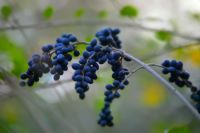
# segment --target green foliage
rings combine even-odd
[[[108,17],[108,15],[107,11],[103,10],[98,13],[98,16],[100,19],[104,19]]]
[[[150,133],[164,133],[164,132],[167,126],[168,128],[169,125],[170,124],[165,121],[160,121],[158,122],[157,122],[152,125],[152,129],[151,129]]]
[[[0,132],[3,133],[10,133],[8,132],[12,131],[10,126],[9,123],[4,120],[0,118]]]
[[[190,14],[192,18],[193,19],[197,21],[200,22],[200,13],[192,13]]]
[[[155,32],[155,36],[158,40],[162,41],[167,42],[171,41],[172,37],[172,34],[169,32],[164,30],[160,30],[160,31]]]
[[[184,125],[185,126],[176,127],[172,128],[167,131],[167,133],[192,133],[189,128],[188,126]]]
[[[6,20],[11,16],[12,12],[12,7],[9,5],[3,5],[1,8],[1,13],[4,19]]]
[[[43,17],[48,20],[48,19],[52,18],[52,17],[54,14],[54,8],[51,6],[47,6],[43,11]]]
[[[14,66],[12,70],[11,70],[13,74],[15,74],[17,76],[21,75],[19,74],[26,70],[27,65],[26,60],[27,60],[23,48],[22,48],[18,46],[13,42],[10,40],[9,39],[6,35],[0,35],[0,52],[3,54],[9,55],[8,56],[10,60],[11,62],[12,60],[13,66]]]
[[[76,49],[77,47],[77,49],[80,53],[81,54],[85,51],[86,47],[86,45],[84,44],[78,44],[80,45],[77,45]]]
[[[2,73],[0,70],[0,79],[4,79],[3,71]]]
[[[79,8],[81,9],[76,10],[74,15],[76,16],[74,17],[80,18],[81,17],[85,14],[85,10],[83,8]]]
[[[120,11],[120,15],[122,16],[133,17],[137,17],[139,13],[138,9],[136,9],[138,8],[132,5],[127,5],[123,7],[122,8]]]
[[[90,36],[86,36],[85,41],[88,42],[93,41],[91,40],[95,37],[92,35],[88,35]]]
[[[104,104],[104,100],[103,102],[104,97],[102,95],[100,96],[99,96],[95,99],[94,104],[94,108],[97,113],[100,111],[98,110],[101,110]]]

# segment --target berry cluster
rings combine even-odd
[[[110,107],[111,107],[111,104],[115,99],[120,97],[120,90],[122,90],[130,83],[127,79],[131,74],[128,69],[123,66],[123,61],[132,61],[128,57],[124,56],[122,52],[119,50],[121,47],[121,42],[118,37],[120,30],[118,29],[104,28],[106,29],[101,30],[96,33],[96,39],[93,39],[90,43],[83,42],[79,42],[75,36],[71,34],[63,34],[61,37],[57,38],[56,42],[53,46],[49,44],[42,47],[43,55],[34,54],[28,63],[29,67],[27,71],[21,75],[20,85],[23,86],[27,85],[32,86],[34,82],[38,82],[40,77],[42,77],[44,73],[48,73],[50,72],[53,76],[54,80],[59,80],[61,75],[68,70],[68,65],[74,55],[75,57],[80,55],[80,53],[76,47],[79,44],[87,44],[86,50],[82,54],[77,63],[72,63],[72,68],[75,70],[72,79],[75,83],[75,89],[81,99],[85,99],[85,94],[89,89],[89,84],[93,84],[94,80],[98,79],[96,73],[99,69],[101,64],[105,64],[106,62],[111,66],[113,82],[105,86],[106,89],[104,93],[105,97],[104,101],[104,105],[99,115],[100,117],[97,123],[102,126],[113,126],[113,118]],[[188,72],[184,71],[182,62],[174,60],[170,61],[166,59],[162,64],[163,69],[162,72],[164,74],[170,74],[169,81],[175,84],[180,87],[184,87],[185,86],[190,88],[192,92],[191,99],[193,99],[196,104],[196,107],[200,114],[200,91],[192,83],[189,79],[190,76]]]
[[[21,74],[21,77],[22,81],[20,81],[20,85],[23,86],[25,86],[27,84],[29,86],[31,86],[35,83],[33,82],[38,82],[40,77],[42,77],[43,73],[48,73],[51,67],[52,68],[53,66],[48,55],[46,54],[45,54],[41,56],[37,54],[34,54],[31,59],[28,63],[29,67],[27,71],[26,72],[26,73]],[[52,45],[47,45],[48,49],[52,49],[53,48]],[[26,83],[25,81],[26,79]]]
[[[107,45],[120,49],[121,47],[121,42],[118,37],[117,35],[120,33],[120,30],[118,29],[104,28],[106,29],[100,30],[100,31],[96,33],[96,36],[99,40],[101,44],[101,45],[105,46]]]
[[[121,48],[120,41],[116,35],[120,32],[119,29],[114,29],[106,28],[96,33],[96,38],[97,37],[98,41],[95,39],[92,40],[83,53],[82,58],[81,56],[78,63],[76,63],[72,64],[72,68],[76,71],[75,72],[72,78],[76,82],[75,87],[76,91],[81,99],[84,99],[85,95],[85,93],[89,88],[88,84],[92,84],[95,79],[96,81],[97,77],[96,72],[99,68],[99,64],[103,64],[107,61],[112,67],[113,74],[112,76],[114,80],[113,84],[112,85],[110,84],[106,85],[105,98],[105,104],[100,114],[100,118],[97,122],[102,126],[113,126],[113,116],[111,115],[110,106],[111,102],[116,98],[120,97],[119,89],[124,89],[125,85],[128,85],[128,80],[124,78],[129,74],[128,69],[122,67],[122,61],[124,58],[127,62],[131,60],[123,56],[120,52],[114,51],[113,52],[112,48]]]
[[[75,81],[75,90],[79,95],[80,99],[85,99],[85,92],[89,90],[89,84],[91,84],[98,78],[96,73],[99,69],[99,65],[103,64],[107,62],[111,65],[113,73],[112,78],[113,76],[114,82],[111,84],[106,85],[105,98],[105,104],[100,114],[100,118],[98,122],[101,126],[112,126],[113,124],[112,119],[113,121],[113,116],[111,115],[110,106],[111,102],[116,98],[119,98],[120,96],[119,90],[124,88],[129,83],[125,76],[129,74],[128,69],[123,67],[122,64],[123,59],[126,61],[130,61],[130,59],[124,56],[116,50],[121,48],[121,42],[118,37],[119,32],[121,30],[117,29],[106,28],[96,33],[97,39],[93,39],[90,43],[84,43],[87,44],[86,49],[81,56],[78,63],[73,63],[72,67],[75,71],[71,79]],[[79,56],[80,54],[76,47],[77,44],[81,44],[74,35],[68,34],[64,34],[57,39],[55,45],[47,45],[42,47],[43,54],[41,56],[37,54],[38,55],[33,55],[32,59],[29,62],[29,67],[26,73],[22,74],[21,76],[22,82],[21,80],[20,85],[24,86],[25,85],[31,86],[42,77],[43,73],[47,73],[50,72],[53,76],[54,80],[59,80],[61,74],[62,76],[65,70],[67,72],[69,63],[72,59],[72,52],[75,56]]]
[[[97,79],[96,71],[99,69],[99,65],[96,63],[103,58],[106,59],[106,58],[100,56],[101,48],[102,48],[101,46],[97,44],[97,40],[95,39],[93,39],[87,47],[86,51],[84,51],[82,57],[80,57],[79,62],[80,63],[74,63],[73,62],[72,67],[75,71],[74,74],[72,78],[75,82],[76,81],[75,87],[76,91],[79,95],[80,99],[84,99],[85,97],[85,92],[88,91],[89,87],[88,84],[92,84],[93,82],[93,80]],[[104,62],[106,61],[105,59]]]
[[[55,41],[57,42],[54,47],[55,49],[55,55],[54,55],[52,63],[54,67],[53,68],[50,73],[54,75],[54,80],[59,80],[61,74],[62,76],[65,70],[66,72],[68,69],[68,61],[69,63],[72,59],[72,54],[71,56],[70,52],[73,52],[74,56],[79,56],[80,54],[78,50],[77,51],[75,45],[71,44],[77,42],[77,38],[73,35],[69,34],[63,34],[62,37],[59,38]]]
[[[111,66],[113,72],[112,76],[114,80],[112,84],[110,84],[106,85],[106,90],[104,94],[105,96],[104,103],[105,101],[104,106],[99,115],[100,116],[100,120],[99,118],[98,123],[102,126],[113,126],[113,121],[112,123],[113,117],[110,110],[110,105],[115,98],[119,98],[120,96],[119,90],[123,90],[125,87],[126,84],[127,86],[129,82],[128,81],[126,78],[126,75],[130,74],[129,73],[128,69],[123,67],[122,65],[123,55],[119,52],[114,52],[114,51],[108,55],[108,62]]]
[[[165,60],[162,64],[163,68],[162,72],[163,74],[167,74],[170,73],[169,81],[171,82],[175,82],[175,83],[178,87],[182,87],[186,86],[186,87],[190,88],[191,92],[192,92],[191,97],[191,98],[195,103],[196,105],[195,106],[199,113],[200,113],[200,90],[198,90],[196,86],[193,85],[191,81],[189,81],[190,74],[189,73],[184,71],[183,68],[183,63],[179,61],[174,60],[170,61],[169,60]]]
[[[72,60],[72,56],[68,53],[71,52],[73,52],[74,56],[79,56],[80,53],[79,52],[76,48],[74,44],[77,40],[75,36],[71,34],[64,34],[56,40],[56,44],[55,45],[51,45],[49,44],[42,47],[43,54],[42,55],[36,54],[34,54],[28,63],[29,67],[26,73],[21,74],[21,77],[22,81],[20,81],[20,85],[24,87],[27,83],[28,86],[31,86],[35,83],[33,82],[38,82],[40,77],[45,73],[47,73],[49,72],[54,75],[54,80],[58,80],[63,73],[65,71],[68,69],[67,64],[68,66],[68,62]]]
[[[169,81],[173,83],[173,82],[179,87],[183,87],[189,83],[188,79],[189,79],[190,76],[189,73],[184,71],[183,68],[183,63],[181,61],[171,60],[173,61],[165,60],[162,64],[163,68],[164,67],[162,71],[163,74],[167,74],[170,73]]]
[[[192,93],[191,95],[191,99],[195,102],[195,106],[198,112],[200,113],[200,90],[196,90],[198,91]]]

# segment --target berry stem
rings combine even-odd
[[[131,76],[138,71],[145,68],[143,67],[145,66],[141,66],[137,68],[133,71],[131,72],[130,73],[126,78],[125,80],[129,78]],[[152,64],[154,63],[150,64],[146,64],[149,66],[155,67],[164,68],[163,66],[156,64]]]
[[[89,45],[89,43],[85,42],[78,42],[80,41],[76,42],[73,44],[74,46],[82,44],[87,45]],[[57,51],[55,50],[54,50],[50,53],[48,54],[51,55],[55,53]],[[63,48],[62,46],[60,49]],[[58,48],[57,50],[59,50]]]
[[[121,51],[124,55],[125,56],[129,58],[133,61],[137,62],[139,64],[156,78],[164,85],[175,95],[187,106],[185,107],[189,107],[187,108],[191,110],[190,111],[200,120],[200,116],[196,109],[193,106],[182,94],[178,91],[167,81],[162,77],[154,70],[148,65],[137,58],[125,52],[126,51],[118,50]]]

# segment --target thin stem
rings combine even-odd
[[[190,110],[200,121],[200,116],[196,109],[193,106],[186,98],[185,100],[185,97],[178,91],[167,81],[162,77],[154,70],[149,66],[140,60],[133,56],[125,52],[126,51],[118,50],[121,51],[124,55],[125,56],[131,59],[131,60],[136,62],[142,66],[157,79],[164,85],[165,85],[168,90],[169,90],[181,100],[186,106],[186,108],[187,106],[189,110],[190,108]]]
[[[195,46],[200,46],[200,43],[191,43],[193,44],[188,44],[176,47],[174,47],[168,50],[165,49],[158,52],[159,53],[154,53],[145,57],[142,58],[142,60],[147,60],[157,57],[167,54],[173,52],[177,50],[184,49]]]
[[[141,66],[137,68],[133,71],[131,72],[130,73],[126,78],[125,80],[129,78],[131,76],[138,71],[145,68],[143,67],[145,66]],[[152,64],[154,63],[150,64],[146,64],[149,66],[154,66],[152,67],[156,66],[154,67],[164,68],[164,67],[157,64]]]
[[[59,20],[53,20],[55,21],[45,22],[41,22],[33,24],[28,24],[20,25],[20,27],[15,25],[12,25],[0,27],[0,31],[9,30],[16,30],[20,28],[21,29],[37,29],[52,28],[66,26],[75,26],[80,25],[78,26],[85,25],[83,26],[99,25],[103,25],[101,24],[108,25],[112,25],[119,26],[123,27],[134,28],[151,32],[156,32],[162,30],[163,30],[175,36],[186,39],[191,40],[193,40],[200,41],[200,39],[199,37],[195,37],[188,35],[183,34],[172,30],[153,28],[142,25],[138,22],[135,21],[130,23],[131,22],[126,22],[115,20],[95,20]]]
[[[89,43],[85,42],[78,42],[80,41],[74,43],[71,45],[75,45],[73,46],[82,44],[89,45]],[[58,50],[63,48],[64,47],[59,47],[61,48],[51,51],[52,52],[48,54],[51,56],[53,55],[51,54],[53,54]]]

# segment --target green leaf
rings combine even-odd
[[[139,12],[137,8],[138,7],[136,7],[132,5],[127,5],[121,8],[123,9],[120,10],[120,14],[121,16],[134,17],[138,16]]]
[[[2,72],[0,70],[0,79],[4,79],[4,76]]]
[[[103,101],[104,97],[101,95],[99,95],[94,101],[94,108],[96,112],[100,112],[98,111],[101,110],[104,104],[104,99]]]
[[[54,8],[51,6],[46,7],[43,11],[43,16],[45,19],[49,19],[52,18],[53,14],[54,16]]]
[[[86,36],[85,41],[88,42],[93,41],[91,40],[95,37],[92,35],[88,35],[90,36]]]
[[[168,42],[171,41],[172,37],[172,34],[170,32],[163,30],[162,30],[155,32],[155,34],[156,38],[160,40],[160,41],[164,41]]]
[[[6,20],[10,17],[12,13],[12,9],[10,5],[5,5],[1,7],[1,13],[4,19]]]
[[[192,18],[193,19],[199,22],[200,22],[200,13],[196,12],[198,13],[192,13],[190,14]]]
[[[82,44],[78,44],[76,48],[78,48],[76,49],[80,52],[81,56],[82,54],[86,49],[86,46],[88,45]]]
[[[184,125],[185,126],[176,127],[172,128],[167,131],[167,133],[192,133],[189,127]]]
[[[103,10],[98,13],[98,16],[100,19],[104,19],[108,17],[108,15],[107,11]]]
[[[0,118],[0,132],[3,133],[8,133],[12,131],[10,124],[4,120],[5,119]]]
[[[81,17],[85,14],[85,10],[83,8],[79,8],[81,9],[76,10],[74,15],[76,16],[74,17],[80,18]]]
[[[2,54],[6,54],[12,63],[13,64],[13,68],[12,68],[11,72],[17,76],[21,75],[19,74],[25,71],[27,67],[27,59],[23,48],[20,47],[9,39],[6,35],[2,35],[1,33],[0,38],[0,53]]]

